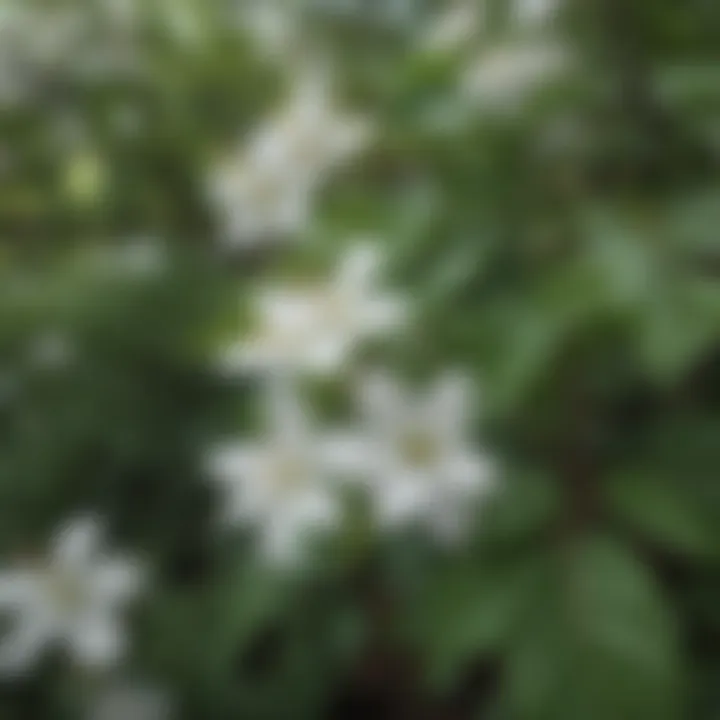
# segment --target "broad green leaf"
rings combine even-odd
[[[479,520],[479,531],[485,542],[501,545],[530,541],[551,527],[553,522],[557,520],[561,507],[561,496],[558,487],[549,478],[537,473],[510,473],[506,472],[496,491],[489,500]]]
[[[531,585],[532,574],[535,568],[531,559],[512,559],[502,562],[465,559],[456,561],[437,572],[428,584],[418,592],[403,623],[404,627],[420,650],[428,682],[438,690],[448,689],[470,662],[498,650],[509,638]]]
[[[505,699],[510,717],[526,720],[633,720],[648,718],[668,720],[680,717],[680,661],[676,622],[650,572],[627,547],[605,538],[576,542],[561,555],[548,563],[547,573],[533,590],[530,611],[507,657]]]
[[[704,352],[710,352],[720,337],[720,295],[716,287],[709,284],[703,285],[686,285],[680,287],[668,284],[658,287],[652,299],[638,309],[637,348],[640,359],[652,379],[664,384],[676,383],[701,358]]]
[[[687,556],[705,559],[720,557],[720,531],[702,498],[696,494],[694,486],[682,478],[676,478],[671,481],[662,476],[662,469],[658,467],[658,475],[654,477],[646,474],[624,474],[609,481],[604,489],[609,507],[619,519],[641,534],[660,546]]]

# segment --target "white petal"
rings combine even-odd
[[[211,472],[217,480],[223,484],[226,493],[222,507],[221,523],[231,525],[251,519],[266,506],[269,490],[263,482],[267,460],[263,447],[257,444],[238,443],[234,445],[227,445],[211,452],[215,457],[211,464]]]
[[[371,287],[378,272],[382,257],[380,250],[376,242],[367,239],[357,243],[347,251],[338,269],[337,280],[340,287],[362,291]]]
[[[297,334],[299,326],[304,327],[314,320],[316,308],[315,297],[309,292],[303,292],[293,288],[271,286],[259,290],[254,298],[254,302],[258,319],[269,331],[282,331]]]
[[[294,123],[315,130],[322,127],[330,112],[330,100],[333,90],[333,81],[329,66],[317,63],[303,67],[295,79],[289,105],[288,115]]]
[[[261,551],[271,563],[283,565],[296,564],[301,560],[311,539],[321,532],[336,526],[340,519],[340,509],[336,499],[323,488],[318,487],[289,500],[282,506],[274,508],[261,527],[260,532]]]
[[[143,569],[139,563],[123,559],[110,559],[94,570],[92,581],[92,589],[98,602],[113,603],[126,601],[137,595],[143,586],[145,577]]]
[[[298,564],[303,556],[305,548],[297,528],[284,524],[274,524],[263,528],[260,538],[260,551],[266,561],[273,565],[285,567]]]
[[[475,404],[474,390],[471,381],[465,376],[456,372],[447,372],[437,380],[434,386],[430,391],[421,406],[421,414],[446,438],[455,438],[464,434],[467,426],[473,415],[472,410]]]
[[[332,475],[337,477],[341,480],[348,478],[356,479],[367,474],[367,468],[374,449],[374,443],[358,432],[344,431],[325,433],[319,445],[320,460],[323,466],[327,468]]]
[[[275,212],[275,225],[278,233],[292,236],[300,233],[308,226],[312,213],[312,202],[314,195],[311,189],[298,179],[293,181],[290,186],[281,197]]]
[[[318,337],[314,343],[309,345],[307,349],[301,364],[310,372],[320,375],[327,375],[339,370],[349,358],[352,345],[351,338],[340,332],[327,332],[322,337]]]
[[[405,323],[409,314],[409,304],[400,298],[384,297],[369,300],[363,308],[363,331],[372,334],[379,332],[384,332],[402,327]]]
[[[376,488],[376,509],[380,524],[385,527],[401,526],[421,517],[427,513],[430,500],[427,487],[424,483],[418,482],[413,477],[396,479],[388,477],[386,482]]]
[[[369,374],[358,383],[357,389],[359,406],[368,423],[371,432],[383,435],[389,431],[394,435],[405,420],[408,410],[408,406],[404,391],[395,379],[385,372],[378,370]]]
[[[302,401],[295,380],[287,375],[273,375],[272,381],[266,387],[265,397],[267,425],[282,443],[301,446],[308,442],[311,431],[307,410]]]
[[[38,596],[41,591],[41,579],[37,572],[21,570],[10,570],[0,574],[0,608],[17,609],[21,609]]]
[[[209,451],[207,459],[207,466],[211,475],[220,481],[228,483],[236,482],[247,474],[251,474],[257,470],[259,461],[257,446],[245,443],[233,443],[214,447]]]
[[[98,549],[103,529],[98,519],[91,516],[86,516],[74,519],[66,524],[58,531],[53,545],[54,557],[58,565],[76,568],[88,564],[93,558]]]
[[[334,526],[338,523],[340,515],[337,499],[326,489],[318,487],[307,492],[298,498],[291,510],[294,522],[298,528],[307,528],[310,532]]]
[[[442,470],[445,480],[444,486],[450,491],[455,490],[462,492],[482,493],[493,488],[495,473],[494,465],[489,458],[479,453],[474,453],[466,451],[461,451],[445,459]]]
[[[362,118],[349,117],[339,119],[328,140],[328,158],[332,165],[353,157],[367,146],[372,139],[375,131],[373,124],[368,120]]]
[[[473,36],[481,30],[485,24],[484,7],[480,10],[477,0],[458,0],[450,8],[434,21],[425,33],[421,40],[422,47],[431,52],[446,52],[455,50],[471,40]]]
[[[121,657],[125,651],[126,643],[124,635],[115,617],[107,612],[95,612],[85,617],[73,628],[69,632],[65,639],[68,644],[68,649],[80,664],[89,668],[102,668],[115,664]]]
[[[470,99],[482,104],[483,111],[514,111],[518,105],[547,83],[555,80],[569,65],[569,54],[562,46],[547,44],[532,45],[499,47],[482,56],[479,61],[470,66],[461,82],[463,91]]]

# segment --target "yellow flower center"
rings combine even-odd
[[[47,592],[54,607],[64,616],[74,615],[82,611],[85,603],[85,596],[84,585],[79,577],[73,573],[58,571],[50,571],[47,583]]]
[[[294,492],[303,487],[307,482],[310,472],[307,460],[298,453],[285,451],[280,453],[275,457],[271,470],[271,480],[274,490],[279,494],[289,494]]]
[[[433,434],[423,429],[412,429],[402,434],[399,443],[399,448],[402,459],[411,467],[419,469],[428,467],[434,464],[437,460],[441,451],[440,444]]]

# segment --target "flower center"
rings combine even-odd
[[[48,578],[47,591],[53,605],[62,616],[72,616],[82,611],[85,603],[85,596],[84,585],[81,580],[75,573],[58,571],[51,571]]]
[[[426,468],[433,465],[439,457],[441,452],[440,444],[437,438],[431,433],[426,430],[420,429],[412,429],[403,433],[399,442],[399,451],[402,458],[410,467],[418,469]]]
[[[281,495],[290,494],[305,486],[307,483],[310,473],[309,465],[306,459],[300,456],[300,454],[292,452],[281,452],[274,460],[272,471],[272,484],[275,491]]]
[[[254,180],[251,193],[254,207],[262,211],[275,211],[278,205],[279,198],[278,187],[278,182],[267,169],[261,169]]]

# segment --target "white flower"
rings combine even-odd
[[[268,242],[297,238],[308,225],[312,215],[313,188],[289,174],[285,174],[278,168],[262,162],[257,157],[249,156],[238,163],[232,162],[216,169],[211,180],[211,196],[219,218],[224,244],[233,247],[249,247]]]
[[[252,150],[270,164],[289,172],[296,177],[322,181],[328,172],[355,155],[366,146],[372,135],[372,127],[367,119],[346,113],[337,107],[334,95],[334,85],[329,68],[316,63],[297,72],[287,106],[257,134],[253,141]]]
[[[315,65],[311,69],[301,71],[293,88],[289,102],[275,117],[271,118],[250,136],[237,155],[214,170],[210,179],[210,196],[220,216],[226,242],[233,245],[247,246],[298,234],[308,225],[315,195],[330,173],[361,150],[369,140],[372,129],[366,120],[342,113],[335,106],[328,72]]]
[[[254,335],[229,348],[222,358],[222,366],[229,371],[302,372],[325,374],[338,370],[363,340],[388,333],[400,327],[406,314],[406,305],[399,297],[380,293],[376,283],[381,257],[375,244],[359,242],[348,250],[330,280],[309,285],[265,287],[255,298],[256,331]]]
[[[465,46],[480,34],[486,23],[486,10],[485,3],[478,0],[456,0],[433,21],[421,37],[420,44],[423,49],[432,52],[446,53],[455,51]]]
[[[284,564],[295,562],[302,556],[306,543],[320,531],[331,529],[339,523],[341,510],[335,487],[335,446],[332,436],[315,434],[290,384],[278,383],[269,388],[269,421],[265,436],[261,439],[218,447],[211,452],[209,460],[211,474],[224,488],[227,495],[224,520],[230,523],[244,523],[256,526],[261,554],[270,562]]]
[[[122,608],[140,589],[142,573],[138,564],[123,557],[108,556],[99,549],[100,526],[92,518],[81,518],[66,524],[58,533],[47,562],[42,565],[7,571],[0,574],[0,607],[13,612],[17,618],[14,631],[0,643],[0,671],[11,674],[21,674],[30,670],[48,645],[59,645],[75,662],[85,667],[105,667],[116,662],[124,652],[126,641],[119,615]]]
[[[461,79],[461,90],[464,96],[484,111],[491,112],[515,111],[541,88],[557,79],[569,66],[569,55],[564,47],[551,43],[518,44],[499,46],[482,54],[466,71]]]
[[[446,373],[424,395],[412,397],[394,380],[382,374],[372,375],[360,384],[360,404],[363,411],[365,444],[354,464],[355,475],[368,483],[378,522],[385,528],[418,524],[428,526],[439,538],[447,540],[458,539],[468,528],[476,503],[492,486],[493,468],[489,458],[473,444],[469,436],[473,400],[468,381],[461,375]]]

